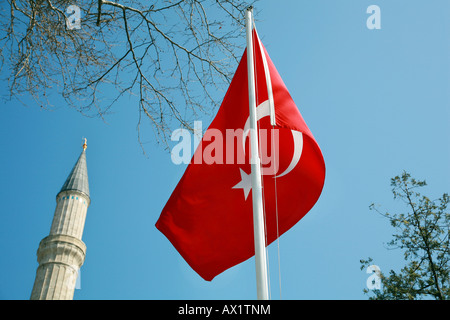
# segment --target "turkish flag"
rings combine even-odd
[[[162,211],[156,226],[170,241],[191,267],[203,278],[209,281],[225,270],[255,255],[250,172],[248,126],[249,104],[246,49],[216,116],[206,132],[185,172]],[[256,99],[262,169],[262,186],[266,228],[266,246],[297,223],[313,206],[321,194],[325,177],[325,165],[321,151],[258,37],[253,29]],[[272,126],[270,119],[270,101],[273,101],[276,125]]]

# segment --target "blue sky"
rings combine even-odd
[[[450,189],[450,22],[448,18],[450,3],[446,0],[422,1],[351,1],[274,1],[261,0],[256,7],[258,32],[269,54],[322,150],[327,170],[323,192],[314,209],[280,238],[281,299],[367,299],[363,292],[369,275],[360,270],[359,260],[370,256],[383,272],[400,269],[403,261],[401,251],[385,249],[393,231],[387,221],[368,207],[373,202],[380,204],[383,210],[403,210],[401,204],[393,200],[390,188],[390,178],[406,170],[418,179],[426,179],[428,186],[422,191],[435,199]],[[122,100],[104,121],[86,117],[62,105],[51,111],[44,111],[25,98],[25,106],[15,100],[2,103],[0,109],[0,199],[1,203],[0,244],[0,299],[29,299],[37,267],[36,252],[40,240],[48,235],[56,203],[55,198],[81,151],[82,137],[88,138],[87,159],[91,197],[83,238],[87,246],[87,256],[81,271],[81,288],[75,291],[74,299],[255,299],[256,289],[253,258],[230,269],[207,283],[191,269],[169,242],[154,226],[163,207],[184,171],[185,165],[174,165],[167,150],[155,143],[150,131],[146,137],[147,157],[143,155],[137,139],[138,110],[133,101]],[[273,299],[280,299],[277,242],[268,247],[271,294]],[[368,30],[366,8],[374,3],[381,8],[381,30]],[[7,92],[5,82],[1,92]]]

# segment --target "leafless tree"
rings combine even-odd
[[[191,128],[193,118],[214,108],[222,97],[242,52],[243,40],[243,12],[249,4],[238,0],[159,0],[152,1],[138,0],[109,1],[105,0],[9,0],[0,5],[1,28],[0,45],[2,74],[7,74],[8,90],[8,99],[19,99],[31,96],[36,104],[43,108],[53,108],[61,96],[67,105],[88,116],[104,117],[118,101],[134,101],[139,114],[137,122],[138,137],[142,146],[141,133],[142,120],[147,117],[159,141],[166,141],[172,126]],[[128,109],[129,103],[119,103]],[[132,100],[126,100],[126,96],[132,96]]]

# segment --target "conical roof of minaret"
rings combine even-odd
[[[78,191],[85,194],[90,198],[88,179],[88,175],[86,159],[86,141],[83,146],[83,150],[61,189],[60,192],[71,190]]]

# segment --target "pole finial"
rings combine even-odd
[[[83,147],[83,150],[86,150],[87,146],[87,140],[88,139],[84,138],[84,143],[82,147]]]

